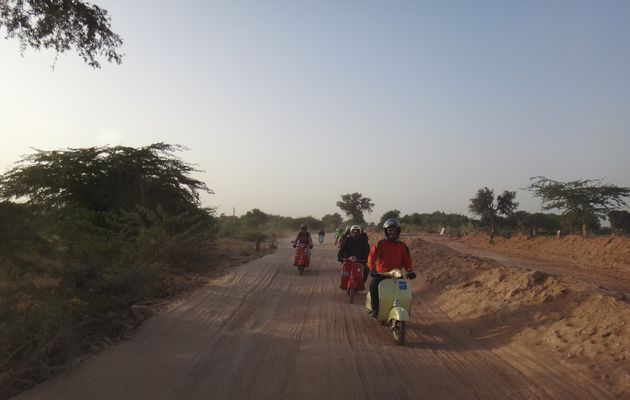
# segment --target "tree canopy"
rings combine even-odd
[[[336,205],[350,217],[352,223],[365,224],[364,216],[364,212],[370,213],[375,205],[369,197],[365,197],[360,193],[356,192],[349,194],[341,195],[342,200],[337,202]]]
[[[391,219],[400,219],[401,212],[398,210],[394,209],[386,212],[382,215],[380,220],[379,222],[379,226],[382,226],[386,220]]]
[[[183,146],[160,143],[156,143],[145,147],[137,148],[120,146],[112,147],[97,147],[47,151],[37,150],[32,154],[24,156],[13,169],[0,176],[0,199],[25,198],[28,203],[53,208],[70,206],[98,212],[121,210],[131,211],[138,206],[152,209],[159,206],[169,213],[178,213],[198,208],[200,191],[212,193],[205,183],[190,177],[189,173],[197,171],[193,167],[174,156],[174,152],[184,150]]]
[[[630,233],[630,213],[626,210],[613,210],[608,213],[608,216],[611,226],[615,232],[619,232]]]
[[[121,63],[123,55],[117,51],[123,42],[120,36],[112,31],[110,25],[110,18],[107,11],[95,5],[79,0],[0,0],[0,27],[5,26],[7,33],[7,38],[15,38],[19,40],[22,53],[28,47],[36,49],[52,49],[59,53],[72,49],[76,50],[86,63],[95,68],[99,68],[100,64],[96,57],[103,56],[110,62]]]
[[[334,213],[332,214],[328,214],[324,216],[323,216],[321,221],[324,228],[325,229],[333,230],[335,229],[342,224],[343,220],[342,216],[338,213]]]
[[[511,215],[516,209],[519,203],[515,201],[516,193],[513,191],[504,191],[501,195],[497,196],[495,201],[494,191],[486,187],[485,187],[478,190],[477,194],[472,198],[470,200],[469,210],[473,213],[478,215],[484,220],[490,224],[491,232],[491,238],[493,238],[496,231],[497,218],[500,214],[507,216]]]
[[[582,233],[586,236],[586,227],[594,217],[605,219],[609,211],[617,209],[627,204],[622,200],[630,195],[630,188],[607,184],[603,184],[603,179],[583,179],[567,182],[556,181],[542,176],[538,176],[529,179],[533,181],[527,189],[533,192],[535,196],[541,198],[544,210],[557,209],[562,210],[564,215],[572,215],[578,221],[582,223]]]

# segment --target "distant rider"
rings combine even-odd
[[[370,246],[366,235],[362,234],[362,228],[358,225],[353,225],[350,229],[350,234],[344,241],[338,253],[338,261],[343,262],[349,257],[354,256],[364,267],[363,281],[366,281],[370,271],[367,265],[367,261],[370,250]]]
[[[309,250],[307,250],[309,261],[310,259],[310,251],[313,247],[313,242],[310,233],[309,233],[306,225],[302,224],[300,227],[300,231],[297,235],[296,239],[293,242],[293,247],[295,248],[301,244],[302,244]]]
[[[319,238],[319,242],[322,243],[323,243],[325,236],[325,231],[322,229],[321,228],[318,234]]]
[[[371,271],[370,293],[372,310],[370,313],[375,319],[378,314],[379,299],[378,296],[378,286],[381,281],[388,278],[379,275],[382,273],[388,272],[396,268],[405,269],[407,272],[407,279],[415,279],[417,274],[413,271],[412,260],[409,249],[406,244],[399,239],[401,230],[401,224],[395,219],[388,219],[383,225],[385,235],[385,239],[379,240],[372,248],[368,257],[368,265]]]

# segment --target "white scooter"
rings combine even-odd
[[[379,300],[379,310],[376,319],[390,328],[394,341],[398,346],[404,343],[406,331],[406,323],[410,320],[412,291],[411,282],[403,277],[403,272],[399,269],[394,269],[390,271],[379,275],[390,278],[381,281],[378,286]],[[371,303],[371,296],[368,291],[366,298],[366,308],[369,314],[372,310]]]

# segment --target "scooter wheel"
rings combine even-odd
[[[349,302],[352,304],[354,302],[354,298],[356,293],[356,288],[349,288],[348,290]]]
[[[299,275],[303,275],[304,271],[304,265],[303,267],[302,265],[298,267],[299,271]]]
[[[401,345],[403,344],[405,340],[406,330],[406,322],[404,321],[400,321],[394,320],[392,323],[391,329],[393,338],[396,345]]]

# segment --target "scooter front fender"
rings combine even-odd
[[[398,306],[392,308],[389,313],[388,320],[389,321],[393,320],[392,319],[400,321],[409,321],[410,317],[408,311],[402,307]]]

